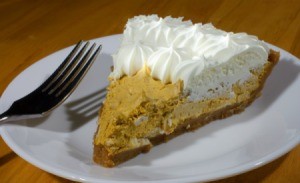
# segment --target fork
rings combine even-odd
[[[91,66],[94,61],[101,50],[102,46],[101,45],[94,51],[93,51],[96,46],[95,42],[88,50],[86,49],[90,46],[88,41],[80,50],[83,41],[80,41],[74,48],[66,58],[54,72],[36,89],[27,95],[20,99],[15,101],[10,107],[10,108],[0,115],[0,124],[4,123],[8,121],[14,121],[22,119],[28,119],[46,116],[47,115],[61,104],[68,98],[78,85]]]

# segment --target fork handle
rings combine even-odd
[[[5,113],[0,114],[0,124],[2,124],[6,122],[6,120],[7,122],[9,118],[9,114],[8,116],[7,111],[3,112]]]
[[[5,111],[4,113],[0,114],[0,125],[5,123],[9,121],[18,121],[20,120],[31,119],[43,117],[46,115],[42,114],[34,114],[20,115],[16,115],[9,110]]]
[[[1,114],[0,115],[0,125],[5,123],[9,121],[16,121],[14,120],[18,119],[16,114],[15,116],[14,113],[10,107],[9,109],[8,109],[4,112]]]

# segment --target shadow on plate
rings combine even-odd
[[[11,124],[32,127],[42,129],[49,131],[65,132],[69,132],[77,129],[81,126],[89,121],[94,118],[97,117],[99,109],[106,94],[106,86],[105,86],[99,90],[89,94],[74,101],[67,102],[68,100],[61,106],[57,109],[53,111],[50,115],[40,118],[19,121],[13,122],[8,122]],[[106,78],[109,71],[110,63],[112,63],[112,59],[111,55],[103,53],[98,58],[95,62],[91,70],[96,68],[100,65],[105,72],[97,73],[99,72],[89,72],[86,77],[91,74],[89,79],[94,79],[99,77]],[[51,121],[51,123],[43,123],[50,118],[60,114],[57,113],[65,113],[67,116],[67,120],[61,121]]]
[[[59,107],[60,109],[56,110],[50,115],[40,118],[18,121],[14,122],[10,122],[10,124],[32,127],[49,131],[62,132],[69,132],[74,131],[94,118],[97,117],[99,109],[101,106],[104,99],[106,95],[106,88],[104,88],[99,90],[76,100],[70,101]],[[61,121],[56,120],[52,120],[48,123],[44,123],[50,118],[60,114],[56,113],[65,113],[67,117],[67,120]]]
[[[78,128],[92,119],[98,116],[98,113],[104,99],[106,95],[106,88],[104,88],[99,91],[97,91],[91,94],[74,101],[65,104],[65,113],[66,113],[68,117],[68,121],[72,123],[71,127],[71,131],[78,129]]]
[[[258,106],[260,106],[263,110],[260,112],[264,112],[267,108],[273,104],[280,95],[284,93],[284,92],[295,80],[299,75],[300,73],[300,64],[292,60],[294,59],[291,59],[287,60],[280,60],[280,61],[274,69],[273,71],[267,80],[265,84],[265,86],[262,92],[262,97],[261,97],[256,101],[255,101],[253,105]]]

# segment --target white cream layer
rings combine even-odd
[[[132,76],[145,66],[149,67],[153,78],[161,80],[164,83],[174,83],[182,79],[184,83],[184,89],[190,93],[191,99],[198,100],[209,95],[208,90],[217,85],[222,85],[218,93],[240,80],[241,82],[250,76],[249,69],[258,68],[267,62],[269,49],[265,43],[257,39],[257,37],[241,33],[226,32],[215,28],[212,24],[194,24],[190,21],[183,21],[182,18],[174,18],[170,17],[160,18],[156,15],[138,16],[128,20],[124,31],[123,38],[119,51],[113,55],[114,70],[109,77],[117,79],[125,75]]]

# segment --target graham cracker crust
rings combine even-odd
[[[244,100],[243,102],[227,106],[220,109],[216,111],[206,114],[201,115],[197,118],[189,119],[186,120],[180,125],[170,134],[164,134],[153,137],[149,139],[152,144],[143,146],[116,154],[110,155],[106,149],[103,145],[94,145],[94,151],[93,160],[97,163],[102,165],[106,167],[113,167],[128,160],[133,158],[139,154],[148,152],[153,146],[163,143],[178,136],[183,133],[193,131],[207,124],[212,121],[219,119],[223,119],[228,117],[234,114],[237,114],[245,110],[245,108],[251,104],[255,99],[261,95],[261,91],[263,87],[266,80],[270,74],[273,68],[279,60],[279,52],[273,51],[275,50],[271,50],[268,59],[269,63],[265,67],[264,73],[261,75],[259,88],[251,93],[251,94],[248,100]]]

